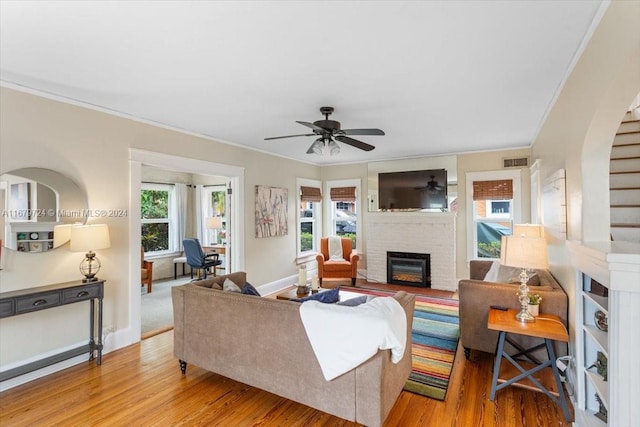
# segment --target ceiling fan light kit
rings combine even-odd
[[[325,116],[325,120],[319,120],[312,123],[301,121],[296,122],[312,129],[313,133],[309,134],[300,134],[265,138],[265,140],[270,140],[287,138],[305,136],[321,136],[307,149],[307,154],[317,154],[322,155],[325,147],[328,147],[330,155],[337,155],[340,151],[340,147],[335,140],[365,151],[370,151],[374,149],[374,146],[352,138],[346,135],[385,135],[384,131],[377,129],[341,129],[341,123],[328,118],[334,112],[334,107],[321,107],[320,112]]]

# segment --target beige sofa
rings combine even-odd
[[[241,286],[246,282],[246,273],[239,272],[195,282],[172,288],[174,320],[174,355],[179,359],[184,373],[189,363],[238,381],[267,391],[342,418],[369,426],[380,426],[392,408],[411,371],[411,328],[407,327],[407,345],[403,359],[397,364],[391,363],[391,350],[383,350],[364,363],[334,380],[326,381],[305,332],[299,313],[299,303],[223,291],[212,288],[223,283],[227,277]],[[415,296],[404,292],[398,292],[394,296],[405,310],[408,325],[412,324]]]
[[[491,305],[497,305],[515,309],[520,308],[517,295],[519,284],[487,282],[483,280],[493,262],[476,260],[470,262],[470,279],[459,281],[458,289],[460,304],[460,339],[465,351],[465,356],[469,358],[470,350],[474,349],[491,353],[495,352],[499,332],[487,329],[488,313]],[[566,328],[568,315],[568,298],[561,286],[547,270],[536,270],[539,280],[539,285],[529,287],[531,293],[539,294],[542,298],[540,312],[559,316]],[[510,339],[522,346],[528,348],[535,344],[539,344],[542,340],[519,335],[509,334]],[[567,354],[567,347],[565,343],[556,342],[554,349],[558,356]],[[546,360],[546,350],[540,349],[532,354],[542,360]]]

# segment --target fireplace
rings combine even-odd
[[[431,277],[430,254],[402,252],[387,252],[387,283],[420,287],[431,287]]]

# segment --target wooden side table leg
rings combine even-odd
[[[497,351],[495,356],[495,360],[493,372],[493,376],[491,388],[490,399],[492,401],[494,400],[496,391],[497,383],[499,375],[501,363],[504,347],[506,332],[502,331],[499,334],[498,346]]]
[[[554,375],[559,394],[558,399],[564,415],[567,422],[571,422],[572,420],[571,416],[568,409],[564,392],[563,386],[558,369],[556,364],[556,360],[555,353],[553,347],[553,340],[549,339],[545,339],[547,350],[548,355]]]

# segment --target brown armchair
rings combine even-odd
[[[469,358],[471,349],[492,353],[497,349],[498,332],[487,328],[488,313],[491,305],[498,305],[518,310],[520,306],[517,296],[519,284],[515,283],[504,283],[488,282],[483,280],[493,261],[473,260],[470,263],[470,279],[460,280],[458,285],[460,322],[460,340],[465,352],[465,356]],[[535,270],[540,279],[535,283],[530,283],[530,292],[542,296],[540,312],[559,316],[564,325],[568,326],[568,298],[562,287],[547,270]],[[540,340],[535,338],[512,334],[511,339],[524,348],[528,348],[535,344],[539,344]],[[556,356],[567,355],[567,345],[556,340],[555,347]],[[542,360],[546,357],[546,352],[543,348],[532,354]]]
[[[144,248],[145,247],[141,246],[141,286],[147,286],[147,293],[152,293],[152,279],[153,263],[152,261],[148,261],[144,259]]]
[[[349,238],[341,238],[343,256],[344,260],[334,261],[329,259],[328,237],[321,238],[320,251],[316,257],[318,265],[318,278],[321,285],[323,278],[351,278],[351,286],[355,286],[357,274],[357,264],[360,257],[358,253],[352,249],[352,240]]]

